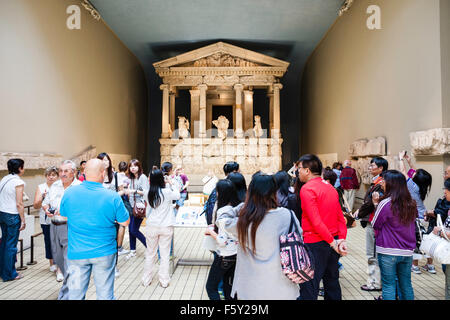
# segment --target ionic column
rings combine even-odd
[[[273,87],[271,86],[269,86],[267,96],[269,99],[269,131],[272,136],[273,124],[273,114],[274,114],[273,110],[274,104],[274,100]]]
[[[272,135],[271,133],[272,138],[280,138],[280,91],[283,87],[281,83],[277,83],[273,85],[274,90],[273,109],[273,126]]]
[[[162,130],[161,137],[164,138],[169,138],[170,134],[169,133],[169,85],[165,84],[164,84],[160,86],[160,88],[163,92],[162,101]]]
[[[172,87],[174,88],[171,87],[169,93],[169,106],[170,104],[169,111],[169,121],[171,130],[174,131],[175,129],[175,104],[176,92],[176,88]]]
[[[192,89],[194,90],[189,90],[191,98],[191,114],[190,129],[191,137],[197,137],[198,128],[197,125],[199,118],[200,90],[196,90]]]
[[[253,128],[254,124],[253,115],[253,91],[249,90],[245,90],[244,93],[244,120],[245,118],[244,125],[244,131],[246,131],[249,129]]]
[[[199,137],[201,138],[205,138],[206,136],[206,94],[207,88],[208,88],[206,84],[202,84],[198,86],[200,93],[199,114]]]
[[[243,127],[242,106],[242,95],[244,86],[241,84],[237,84],[233,86],[235,91],[236,97],[236,123],[235,127],[236,131],[235,133],[235,137],[239,138],[243,137]]]

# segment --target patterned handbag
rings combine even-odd
[[[136,201],[136,197],[135,193],[133,194],[134,200],[134,204],[132,213],[134,217],[141,219],[144,219],[146,216],[146,210],[147,204],[145,200],[143,201]],[[133,186],[134,188],[134,183]]]
[[[312,254],[308,248],[304,244],[301,236],[294,219],[294,215],[291,210],[291,220],[288,234],[280,235],[280,252],[282,271],[293,283],[300,284],[312,280],[314,277],[314,263]]]

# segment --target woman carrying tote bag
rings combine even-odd
[[[450,216],[447,216],[447,218],[443,225],[443,227],[435,227],[433,230],[433,234],[434,234],[446,239],[450,239]],[[444,264],[446,265],[442,265],[444,273],[445,273],[445,298],[446,300],[450,300],[450,264]],[[444,184],[444,191],[445,197],[447,201],[450,201],[450,179],[447,179]]]

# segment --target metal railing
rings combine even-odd
[[[27,267],[23,265],[23,239],[19,239],[20,245],[20,266],[15,269],[19,271],[26,270],[27,268]]]
[[[37,261],[34,260],[34,238],[44,233],[42,232],[35,234],[31,236],[30,247],[30,261],[26,264],[29,265],[33,265],[37,264]]]
[[[27,209],[27,214],[30,215],[31,209],[33,206],[34,205],[29,205],[24,207],[26,208],[24,209]]]

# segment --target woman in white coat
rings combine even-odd
[[[170,247],[173,235],[175,222],[175,216],[173,210],[173,201],[180,199],[180,194],[177,188],[173,188],[171,180],[165,181],[163,172],[157,168],[150,173],[150,187],[145,196],[148,202],[146,217],[146,243],[145,262],[142,283],[145,286],[149,286],[156,271],[156,259],[158,247],[160,251],[159,284],[165,289],[169,284],[170,280],[169,269]]]

